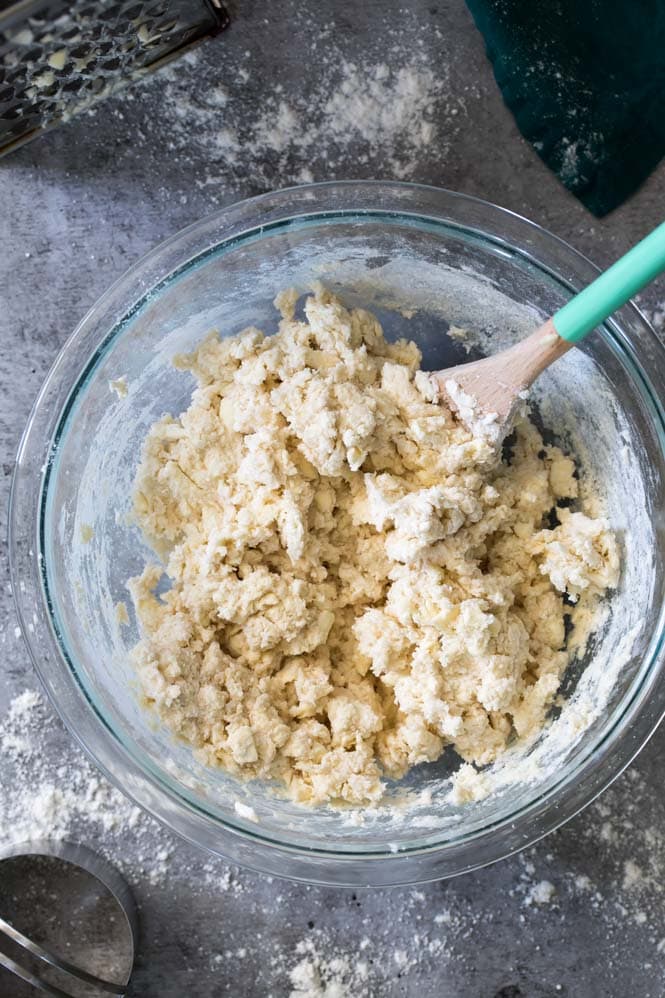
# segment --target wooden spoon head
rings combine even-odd
[[[525,389],[515,387],[497,379],[493,364],[487,363],[495,358],[485,360],[433,373],[432,378],[438,390],[438,398],[466,424],[473,434],[498,445],[509,431],[522,399],[526,397]]]
[[[516,417],[523,410],[530,386],[536,378],[545,368],[569,349],[571,344],[559,337],[550,319],[549,320],[525,340],[488,358],[432,373],[431,378],[437,397],[461,418],[473,433],[498,445],[509,432]]]

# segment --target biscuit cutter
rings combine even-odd
[[[60,955],[50,948],[35,941],[0,916],[0,966],[32,987],[55,998],[78,998],[82,995],[81,985],[87,986],[94,995],[125,995],[129,983],[138,941],[138,917],[135,903],[129,887],[115,867],[85,846],[68,842],[42,840],[8,847],[0,850],[0,869],[6,860],[46,857],[63,865],[58,874],[72,877],[71,867],[90,875],[95,888],[102,886],[106,891],[106,901],[115,902],[111,919],[114,923],[116,910],[126,939],[119,961],[126,970],[125,980],[110,980],[86,970]],[[58,984],[44,978],[40,964],[58,971]],[[78,898],[83,908],[90,902],[84,895]],[[4,881],[0,874],[0,896]],[[63,990],[72,986],[75,991]]]

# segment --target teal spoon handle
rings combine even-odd
[[[553,316],[554,327],[561,338],[571,343],[579,342],[593,329],[651,281],[665,270],[665,221],[623,256],[586,288],[572,299]]]

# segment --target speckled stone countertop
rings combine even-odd
[[[66,336],[105,288],[151,246],[214,209],[261,191],[313,179],[398,177],[455,189],[495,201],[544,225],[603,265],[622,252],[662,218],[665,195],[665,163],[631,201],[600,222],[561,188],[520,136],[501,101],[479,37],[461,0],[365,0],[364,5],[344,0],[238,0],[233,28],[152,80],[101,106],[0,162],[0,434],[4,500],[7,496],[16,447],[35,395]],[[622,997],[659,998],[665,991],[665,797],[662,774],[665,731],[662,727],[629,770],[589,809],[526,853],[464,877],[419,888],[358,892],[300,886],[229,868],[174,838],[112,794],[89,767],[47,705],[8,706],[21,692],[37,687],[15,616],[7,574],[0,597],[3,681],[0,688],[1,808],[4,822],[38,803],[38,816],[102,851],[124,869],[141,905],[143,935],[130,994],[144,998],[289,995],[298,980],[307,994],[479,998]],[[665,285],[662,281],[640,297],[644,310],[662,332],[665,307]],[[17,994],[7,977],[0,979],[0,997]]]

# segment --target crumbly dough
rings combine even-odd
[[[414,343],[387,343],[376,317],[361,309],[348,310],[328,291],[318,288],[305,302],[306,322],[295,319],[296,292],[282,292],[276,302],[282,313],[278,334],[267,337],[254,327],[223,341],[212,333],[193,354],[175,359],[199,381],[190,408],[177,419],[166,415],[150,431],[135,484],[134,515],[166,566],[151,564],[130,586],[144,635],[133,654],[146,697],[175,731],[197,748],[203,759],[241,776],[277,779],[299,802],[376,802],[384,792],[383,776],[398,778],[417,763],[435,760],[451,744],[466,763],[491,763],[514,737],[528,738],[541,728],[567,664],[566,614],[573,620],[618,580],[618,557],[606,520],[589,518],[580,507],[574,460],[545,444],[532,422],[519,422],[510,461],[498,459],[495,448],[434,401]],[[558,523],[547,519],[554,507],[573,499],[577,510],[557,509]],[[172,586],[163,596],[153,594],[165,570]],[[468,765],[462,779],[471,787]]]

